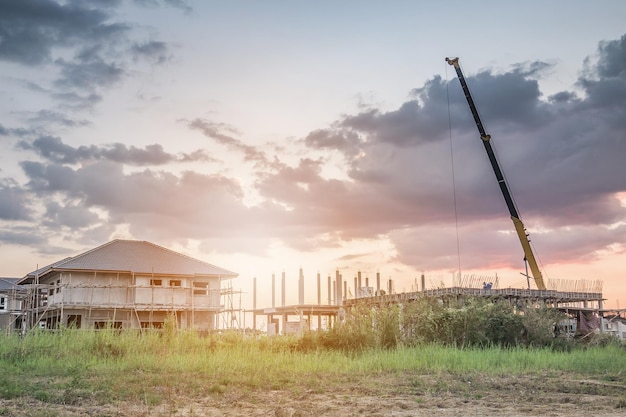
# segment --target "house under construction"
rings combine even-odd
[[[16,302],[10,313],[14,321],[14,328],[25,330],[35,327],[51,329],[69,327],[98,329],[108,327],[128,329],[161,328],[167,320],[174,320],[178,328],[209,330],[217,328],[222,307],[221,281],[233,279],[238,274],[145,241],[125,240],[115,240],[76,256],[64,259],[29,273],[14,285],[11,296]]]

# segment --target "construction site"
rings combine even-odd
[[[382,281],[379,272],[371,283],[369,277],[359,271],[354,277],[353,285],[336,270],[335,277],[327,276],[326,288],[324,292],[320,273],[316,278],[317,303],[305,303],[305,283],[304,272],[300,268],[298,282],[298,304],[286,304],[286,273],[282,273],[280,284],[280,303],[277,303],[276,275],[271,276],[271,306],[257,307],[257,278],[254,279],[252,310],[229,312],[239,316],[238,323],[246,323],[240,317],[252,314],[251,330],[259,331],[258,320],[261,316],[267,334],[300,334],[306,330],[330,328],[354,307],[364,305],[376,307],[392,304],[405,304],[426,298],[436,300],[442,304],[461,303],[472,298],[486,299],[495,302],[505,302],[517,311],[522,312],[528,308],[541,307],[552,308],[564,312],[571,321],[567,330],[573,335],[584,330],[612,333],[621,338],[626,338],[626,326],[616,324],[622,322],[625,309],[603,309],[602,281],[569,280],[548,280],[549,288],[543,289],[500,287],[499,277],[470,276],[454,278],[451,286],[439,285],[427,281],[425,275],[421,275],[419,282],[415,281],[412,290],[407,292],[395,292],[393,279]],[[601,326],[602,319],[611,320],[605,326]]]
[[[498,278],[455,275],[451,285],[427,283],[423,273],[408,292],[396,292],[391,278],[382,283],[380,273],[376,271],[374,283],[360,272],[356,273],[353,286],[337,270],[334,277],[327,276],[326,297],[322,301],[322,276],[317,274],[317,303],[305,303],[305,277],[301,268],[298,277],[298,303],[286,305],[286,274],[282,272],[280,304],[276,299],[276,276],[271,277],[271,306],[257,307],[257,279],[253,278],[252,309],[243,309],[241,299],[242,291],[234,291],[231,280],[238,274],[184,256],[146,242],[116,240],[73,258],[68,258],[35,271],[4,289],[0,311],[4,314],[3,327],[24,332],[33,328],[52,329],[69,326],[99,329],[105,327],[137,329],[163,327],[170,317],[177,327],[210,331],[215,330],[259,331],[256,319],[263,317],[267,335],[300,334],[306,330],[332,328],[353,307],[360,305],[376,306],[409,303],[426,297],[444,303],[475,297],[506,302],[514,309],[521,312],[530,307],[547,307],[563,311],[574,321],[567,331],[578,332],[608,331],[626,339],[626,324],[622,316],[625,309],[604,310],[603,306],[602,281],[545,279],[533,251],[528,233],[522,221],[493,148],[490,135],[486,132],[460,67],[458,58],[446,58],[447,63],[454,67],[492,169],[505,202],[524,256],[526,288],[501,287]],[[252,324],[246,323],[246,316],[252,314]]]
[[[328,328],[345,313],[345,309],[364,304],[374,307],[379,305],[409,303],[425,297],[436,299],[443,303],[477,297],[503,301],[520,311],[533,306],[554,308],[566,313],[574,321],[566,326],[570,333],[601,331],[607,330],[622,338],[626,338],[626,331],[621,315],[625,310],[603,310],[602,281],[571,280],[554,280],[546,282],[532,248],[530,239],[510,191],[493,147],[490,135],[486,132],[460,66],[458,58],[446,58],[446,62],[455,69],[465,97],[492,169],[505,202],[524,255],[525,273],[527,288],[500,288],[497,279],[457,276],[451,286],[426,286],[425,275],[421,275],[421,286],[416,283],[412,292],[395,293],[392,279],[381,287],[380,274],[376,273],[376,285],[370,287],[367,276],[362,283],[361,271],[354,278],[353,297],[348,297],[348,284],[337,271],[334,281],[328,276],[326,305],[321,304],[321,278],[317,275],[317,305],[304,304],[304,281],[301,269],[298,282],[299,300],[297,305],[285,305],[285,278],[283,272],[282,289],[282,305],[275,306],[275,277],[272,275],[272,307],[258,309],[256,305],[256,278],[254,283],[253,328],[256,329],[257,316],[265,316],[269,334],[277,333],[282,319],[283,333],[301,332],[311,327],[311,320],[317,320],[317,328],[321,328],[324,321]],[[610,315],[609,322],[603,323],[603,314]]]

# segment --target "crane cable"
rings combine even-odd
[[[453,143],[452,136],[451,111],[449,91],[448,64],[445,64],[446,84],[446,90],[449,132],[450,154],[451,163],[452,183],[453,198],[455,221],[456,240],[457,258],[458,265],[459,283],[461,282],[461,261],[460,248],[459,227],[458,212],[456,192],[456,185],[454,163]]]

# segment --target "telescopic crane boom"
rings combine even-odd
[[[446,58],[446,62],[454,68],[456,72],[480,135],[482,141],[509,211],[512,220],[523,249],[526,261],[530,267],[536,285],[539,290],[545,290],[546,288],[544,281],[531,247],[528,235],[516,208],[491,144],[491,136],[486,133],[460,67],[458,58]]]

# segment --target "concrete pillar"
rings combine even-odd
[[[271,305],[273,309],[275,306],[275,290],[276,292],[275,283],[275,275],[273,272],[272,277],[272,288],[271,286],[272,294],[272,301]]]
[[[336,282],[335,280],[336,286],[336,297],[335,302],[336,300],[336,305],[340,305],[343,303],[342,284],[342,277],[338,270],[336,270]]]
[[[332,301],[332,294],[331,281],[331,277],[332,276],[328,275],[327,291],[328,305],[331,305]]]
[[[299,291],[298,304],[303,306],[304,302],[304,279],[303,270],[304,269],[300,268],[299,273],[299,278],[298,283]]]
[[[285,280],[286,280],[285,276],[285,272],[283,270],[282,275],[282,287],[281,300],[282,304],[281,304],[284,308],[285,304],[286,297],[285,292],[285,285],[286,287]]]
[[[256,278],[255,276],[252,280],[252,330],[256,332]],[[246,318],[246,314],[244,311],[243,315],[244,319]],[[244,324],[243,328],[245,329],[246,327]]]
[[[256,310],[257,306],[257,279],[255,276],[253,279],[253,309]]]
[[[321,305],[321,277],[319,272],[317,275],[317,304],[320,305]]]
[[[380,295],[380,289],[381,291],[380,284],[380,272],[377,272],[376,275],[376,294],[379,295]]]

